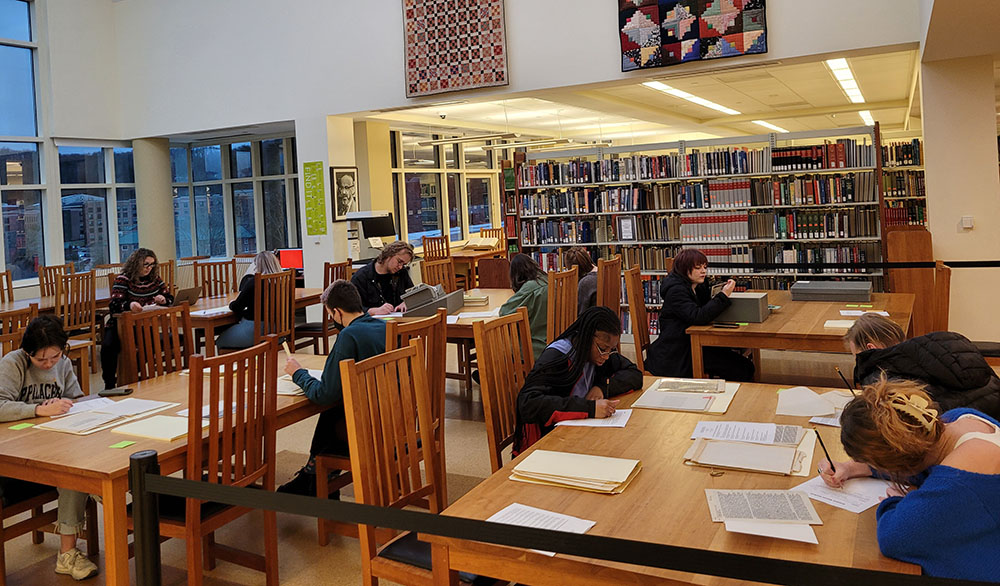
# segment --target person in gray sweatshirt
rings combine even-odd
[[[20,348],[3,356],[0,360],[0,422],[64,414],[73,406],[73,399],[83,396],[70,360],[65,354],[68,338],[60,318],[50,315],[43,315],[30,322],[24,331]],[[56,563],[55,573],[71,575],[76,581],[91,577],[98,573],[98,567],[76,548],[77,536],[83,526],[87,493],[59,488],[57,532],[61,535],[61,547]],[[23,488],[23,482],[0,477],[0,497],[12,496]]]

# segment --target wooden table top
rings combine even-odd
[[[168,458],[183,457],[188,439],[182,438],[169,442],[148,439],[113,433],[108,429],[88,435],[77,435],[32,428],[12,431],[9,426],[22,422],[38,424],[50,421],[49,416],[0,424],[0,460],[49,471],[101,478],[106,478],[127,473],[130,453],[150,449],[158,451],[161,463]],[[175,402],[180,405],[155,414],[160,415],[175,415],[187,406],[189,376],[174,373],[130,385],[135,390],[129,397]],[[304,397],[279,395],[277,399],[279,428],[323,410]],[[327,357],[296,353],[295,357],[305,368],[322,369]],[[108,448],[114,444],[125,440],[135,441],[135,444],[123,449]],[[284,352],[279,352],[278,361],[279,377],[285,362]]]
[[[489,302],[485,305],[465,305],[456,313],[473,312],[488,312],[500,308],[514,293],[510,288],[478,288],[467,291],[468,295],[485,295],[489,297]],[[453,323],[449,323],[447,328],[449,337],[462,336],[472,338],[472,323],[486,318],[462,318]],[[406,317],[402,318],[384,318],[388,319],[397,319],[401,321],[410,321],[425,318],[421,317]]]
[[[846,328],[825,328],[824,323],[828,320],[852,320],[857,318],[841,316],[840,310],[888,311],[890,319],[894,321],[907,331],[911,318],[915,296],[908,293],[873,293],[870,303],[862,304],[870,307],[858,307],[862,303],[844,302],[792,301],[790,291],[768,290],[768,304],[780,306],[780,309],[771,312],[770,316],[761,323],[753,323],[733,329],[715,328],[711,326],[691,326],[686,330],[688,334],[705,332],[725,336],[752,337],[779,335],[788,338],[802,337],[830,339],[839,341],[846,332]],[[847,307],[848,303],[855,307]]]
[[[450,255],[457,260],[461,260],[477,258],[491,257],[504,254],[503,251],[495,250],[496,249],[481,250],[461,248],[461,249],[450,249]]]
[[[780,559],[907,573],[920,573],[917,566],[883,557],[878,550],[874,507],[858,515],[813,500],[813,504],[824,524],[814,527],[819,545],[726,532],[723,523],[712,523],[703,489],[790,489],[809,478],[731,471],[714,478],[709,468],[684,465],[682,456],[691,444],[690,436],[697,422],[705,419],[772,422],[808,426],[806,417],[775,416],[777,385],[743,383],[726,415],[634,409],[626,428],[609,429],[578,427],[558,427],[530,448],[637,459],[642,462],[642,470],[622,494],[609,496],[565,488],[525,484],[507,479],[514,464],[510,463],[447,508],[443,514],[483,520],[514,502],[596,521],[589,534]],[[717,578],[561,555],[555,559],[576,560],[668,578],[712,584],[733,582]],[[519,552],[511,548],[466,542],[427,535],[420,538],[460,549],[467,546],[481,553],[487,548],[501,556],[532,560],[543,566],[553,559],[531,552]],[[835,459],[845,459],[837,428],[818,428]],[[641,391],[623,397],[622,408],[637,399]],[[810,471],[823,456],[820,447],[816,448]],[[646,377],[647,386],[656,377]]]
[[[238,293],[230,293],[224,296],[208,297],[199,298],[197,302],[189,309],[195,311],[223,307],[227,307],[238,295]],[[299,308],[318,303],[323,290],[322,288],[295,288],[295,307]],[[206,316],[192,315],[192,320],[206,319],[216,317],[224,317],[231,316],[233,312],[227,312]]]
[[[0,312],[26,308],[33,303],[38,305],[39,312],[52,312],[55,308],[55,295],[50,296],[41,296],[31,297],[10,301],[0,303]],[[95,291],[95,296],[96,302],[99,307],[108,305],[110,298],[110,290],[106,287],[97,287]]]

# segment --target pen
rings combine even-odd
[[[853,387],[848,381],[839,368],[835,366],[835,369],[847,388],[851,392],[853,396],[857,397],[858,396]]]
[[[833,473],[836,474],[836,469],[834,465],[833,461],[823,442],[822,438],[817,429],[814,428],[813,430],[827,459],[830,463],[830,468]]]

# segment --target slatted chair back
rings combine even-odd
[[[96,341],[96,278],[93,270],[83,273],[67,274],[60,276],[56,282],[56,314],[62,318],[64,329],[68,332],[80,330],[90,330],[92,340]]]
[[[494,472],[503,467],[502,454],[505,447],[513,443],[516,420],[516,402],[517,396],[533,366],[533,360],[528,313],[526,308],[520,307],[516,312],[499,318],[473,322],[473,330],[478,356],[482,400],[484,411],[491,466]]]
[[[0,334],[0,356],[3,356],[11,352],[20,348],[23,332],[21,329],[13,332],[4,334]]]
[[[269,334],[274,334],[280,339],[287,339],[291,345],[293,341],[294,317],[294,277],[292,271],[287,270],[279,273],[269,274],[255,273],[254,278],[254,306],[253,310],[255,328],[254,337],[254,343],[259,345]]]
[[[597,297],[596,304],[610,309],[620,317],[621,311],[622,260],[620,255],[616,255],[610,259],[598,259],[597,266]]]
[[[32,302],[28,307],[0,312],[0,334],[10,334],[24,329],[28,324],[32,320],[38,316],[38,304]]]
[[[122,272],[123,263],[110,263],[108,264],[101,264],[95,265],[94,270],[98,279],[99,279],[109,274],[114,274],[116,275]]]
[[[181,370],[188,367],[194,339],[188,304],[185,302],[178,306],[144,311],[140,313],[124,312],[118,322],[119,332],[122,348],[118,379],[121,384],[130,384]]]
[[[12,281],[12,271],[8,270],[6,271],[0,272],[0,303],[6,303],[14,301]]]
[[[158,274],[165,284],[170,292],[174,294],[177,290],[176,285],[176,262],[173,258],[169,260],[158,263]]]
[[[494,247],[494,250],[498,252],[506,252],[507,248],[506,235],[503,228],[482,228],[479,233],[479,237],[490,238],[497,238],[497,243]]]
[[[195,286],[202,287],[202,297],[221,297],[237,292],[236,265],[235,258],[228,261],[213,261],[209,262],[195,261],[193,266]]]
[[[324,262],[324,288],[328,287],[329,285],[338,280],[350,280],[351,276],[351,267],[352,261],[349,257],[345,262],[336,263]]]
[[[422,236],[423,255],[424,261],[428,261],[445,259],[450,257],[450,247],[449,236],[434,237]]]
[[[409,345],[356,363],[352,358],[340,362],[352,470],[356,503],[402,508],[428,499],[430,512],[439,513],[443,507],[437,483],[445,475],[438,471],[439,462],[435,451],[420,448],[433,445],[433,418],[422,349],[415,339]],[[370,525],[359,525],[359,537],[362,560],[363,584],[374,584],[378,581],[373,576],[384,575],[387,567],[396,568],[409,565],[377,557],[378,543],[376,528]],[[424,471],[421,475],[421,461]]]
[[[635,362],[640,371],[645,372],[644,363],[644,353],[650,345],[649,323],[641,274],[639,266],[635,266],[625,271],[625,281],[632,333],[635,347]]]
[[[574,267],[563,271],[550,271],[548,274],[547,343],[551,343],[576,320],[578,312],[577,302],[578,298],[577,277],[577,269]]]
[[[451,257],[443,259],[430,261],[426,260],[421,263],[421,275],[424,283],[430,285],[441,285],[444,289],[446,293],[451,293],[457,290],[457,284],[455,276],[455,270],[454,261]]]
[[[506,258],[488,258],[477,261],[478,273],[478,287],[483,288],[498,288],[511,289],[510,270],[510,261]]]
[[[39,278],[40,296],[52,296],[56,294],[56,285],[60,276],[67,274],[72,274],[75,268],[71,262],[66,264],[39,267]]]
[[[244,275],[256,256],[255,252],[248,254],[238,254],[233,257],[236,266],[237,284],[242,277]]]

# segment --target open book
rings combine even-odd
[[[132,398],[127,398],[122,400],[108,403],[101,402],[100,406],[83,412],[52,419],[45,423],[38,425],[37,428],[79,435],[86,435],[180,405],[176,403]]]
[[[495,237],[474,236],[469,238],[465,244],[464,249],[475,250],[490,250],[496,248],[499,243],[499,239]]]

